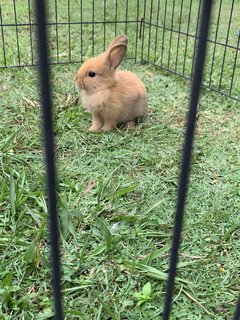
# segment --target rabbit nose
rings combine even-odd
[[[83,80],[79,77],[77,77],[75,83],[76,87],[79,89],[84,89],[84,84]]]

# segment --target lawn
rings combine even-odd
[[[91,117],[76,100],[79,95],[74,84],[78,64],[52,66],[52,76],[58,182],[59,213],[61,221],[61,243],[63,278],[63,291],[66,319],[160,319],[163,306],[180,163],[190,83],[153,66],[136,64],[129,59],[120,68],[135,71],[143,80],[148,90],[149,113],[137,127],[129,131],[123,129],[101,134],[88,133]],[[239,281],[240,241],[240,182],[239,160],[240,156],[240,123],[239,102],[230,99],[208,90],[203,90],[200,102],[185,220],[171,319],[231,319],[240,289]],[[1,261],[0,282],[0,319],[47,319],[52,317],[52,298],[47,219],[47,206],[44,193],[45,187],[37,72],[36,68],[0,69],[0,105],[2,112],[0,143],[0,257]],[[134,53],[134,29],[129,29],[130,55]],[[92,46],[86,46],[84,56],[91,55]]]

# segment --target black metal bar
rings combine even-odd
[[[68,10],[68,51],[69,59],[70,63],[72,59],[71,56],[71,26],[70,22],[71,18],[70,13],[70,0],[68,0],[67,4]]]
[[[233,83],[235,74],[236,66],[237,61],[238,53],[239,50],[236,49],[235,57],[234,59],[233,72],[232,74],[230,87],[229,91],[229,95],[231,95]],[[238,38],[237,46],[239,49],[240,39],[240,29],[239,31]]]
[[[74,64],[78,64],[82,62],[83,61],[79,59],[77,60],[72,60],[71,62],[67,61],[53,62],[55,61],[49,61],[49,65],[63,65]],[[11,69],[16,68],[33,67],[35,67],[39,65],[37,62],[33,64],[29,64],[13,65],[9,65],[5,67],[0,67],[0,69],[4,69],[9,68]],[[126,60],[135,60],[135,57],[127,57]]]
[[[158,25],[159,21],[160,7],[160,0],[158,0],[157,11],[157,19],[156,23],[155,27],[156,25],[155,41],[154,56],[154,64],[156,61],[157,45],[158,39]]]
[[[47,40],[48,40],[45,20],[46,18],[45,0],[36,0],[37,35],[38,39],[39,69],[39,78],[41,90],[42,109],[43,117],[44,145],[45,143],[46,170],[47,184],[48,206],[50,229],[51,256],[52,272],[52,281],[54,298],[55,308],[55,320],[62,320],[63,318],[61,291],[60,280],[61,282],[59,242],[59,224],[57,210],[56,181],[55,164],[54,143],[52,119],[52,106],[50,80],[50,75],[48,61],[48,57]]]
[[[179,45],[180,41],[181,29],[182,18],[183,6],[183,0],[181,0],[180,16],[179,21],[178,37],[177,44],[176,60],[175,63],[175,71],[177,71],[178,61]]]
[[[81,20],[80,25],[80,42],[81,40],[80,46],[81,50],[80,48],[81,52],[81,62],[83,59],[83,22],[82,24],[83,18],[83,10],[82,1],[84,0],[80,0],[80,22]]]
[[[138,36],[139,30],[139,23],[136,23],[136,30],[135,45],[135,64],[137,61],[138,45],[138,40],[139,34]],[[139,19],[139,0],[137,0],[137,5],[136,18],[137,22]]]
[[[233,0],[232,3],[230,14],[228,27],[227,32],[226,40],[226,44],[228,43],[229,35],[231,24],[233,11],[235,0]],[[223,73],[224,69],[226,54],[227,47],[225,46],[224,50],[224,54],[223,56],[221,72],[220,77],[219,85],[219,89],[221,88],[222,80]]]
[[[191,80],[193,76],[193,72],[195,63],[196,50],[197,38],[195,38],[194,47],[193,55],[192,60],[191,78]],[[196,34],[198,34],[199,22],[200,14],[200,10],[202,2],[202,0],[199,0],[198,13],[196,28]]]
[[[235,311],[233,320],[240,320],[240,296],[239,296]]]
[[[216,27],[215,36],[214,41],[215,39],[214,45],[212,58],[211,65],[210,73],[209,86],[211,86],[212,80],[212,76],[213,68],[215,60],[216,47],[217,43],[216,42],[218,37],[218,33],[220,18],[221,14],[222,0],[220,0],[218,14],[217,23]]]
[[[94,3],[95,4],[94,0],[92,0],[92,56],[94,55],[95,47],[95,28],[94,24],[95,16],[95,7]]]
[[[142,41],[141,56],[141,62],[143,61],[144,49],[145,33],[145,25],[146,9],[146,1],[148,0],[144,0],[143,15],[143,16],[141,20],[141,24],[140,35],[142,37]]]
[[[28,0],[28,13],[29,23],[30,39],[31,56],[31,60],[33,64],[33,45],[32,32],[31,17],[31,4],[30,0]]]
[[[18,55],[18,61],[19,65],[21,64],[20,53],[19,41],[18,32],[17,16],[16,7],[16,0],[13,0],[14,10],[15,27],[16,33],[17,49]]]
[[[77,22],[75,21],[70,22],[71,25],[82,25],[80,24],[86,25],[93,24],[91,23],[98,24],[103,24],[104,21],[101,20],[97,21],[95,20],[94,22],[90,21]],[[54,22],[47,22],[46,25],[49,26],[55,26],[55,28],[57,24],[59,26],[64,25],[62,26],[67,25],[69,24],[67,20],[66,22],[60,21],[56,22],[52,21]],[[125,24],[126,21],[124,20],[117,20],[119,21],[112,20],[108,20],[110,21],[105,21],[106,24],[116,24],[114,23],[121,24]],[[7,27],[16,27],[16,25],[15,23],[11,23],[9,24],[5,24],[1,25],[0,23],[0,26]],[[29,23],[17,23],[17,26],[20,27],[28,27],[29,25]],[[129,19],[128,24],[139,22],[141,22],[141,20],[130,20]],[[31,23],[31,26],[36,26],[36,23]],[[223,45],[225,45],[224,43]],[[234,46],[233,48],[235,48]]]
[[[150,9],[149,27],[148,43],[148,53],[147,55],[149,61],[150,59],[150,55],[151,39],[152,23],[153,6],[153,0],[151,0]]]
[[[188,45],[188,38],[189,38],[187,34],[186,39],[185,46],[184,55],[183,70],[183,75],[185,75],[185,70],[186,60]],[[192,4],[193,0],[190,0],[189,14],[188,17],[187,29],[186,33],[188,34],[189,33],[190,23],[192,8]]]
[[[56,25],[55,25],[56,41],[56,48],[57,62],[59,62],[59,45],[58,30],[58,15],[57,4],[57,0],[55,0],[55,19]]]
[[[164,15],[164,20],[163,24],[164,26],[162,36],[162,43],[161,58],[161,66],[163,63],[163,57],[165,37],[165,31],[166,27],[165,29],[166,21],[167,5],[167,0],[165,0],[165,4]]]
[[[1,3],[0,5],[0,14],[1,30],[2,40],[3,52],[4,66],[7,67],[6,61],[6,57],[5,44],[4,34],[3,25],[2,12]]]
[[[117,36],[117,28],[118,14],[118,2],[119,1],[115,0],[115,36]]]
[[[106,44],[106,0],[104,0],[103,5],[104,3],[104,11],[103,18],[104,22],[103,26],[104,30],[103,35],[103,51],[105,50]]]
[[[173,26],[173,22],[175,11],[175,0],[173,0],[172,16],[171,19],[171,26],[170,37],[169,44],[168,59],[168,69],[170,65],[171,52],[172,44],[172,38],[173,30],[172,32]]]
[[[144,22],[144,18],[142,17],[140,22],[140,26],[139,39],[142,39],[143,26]],[[142,52],[143,54],[143,51]]]
[[[126,4],[125,19],[125,33],[127,36],[128,30],[128,0],[126,0]]]
[[[180,245],[185,202],[187,191],[188,180],[190,168],[191,156],[196,121],[197,109],[200,93],[200,88],[202,80],[205,57],[208,31],[212,4],[212,0],[204,0],[203,4],[198,47],[196,59],[196,63],[194,67],[194,75],[192,85],[187,124],[183,152],[180,177],[179,181],[177,202],[175,218],[173,239],[171,252],[169,274],[167,284],[164,310],[162,320],[168,320],[170,315],[172,298],[176,273],[176,269],[178,260],[178,253]]]

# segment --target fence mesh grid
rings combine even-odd
[[[48,16],[49,40],[48,45],[50,53],[51,63],[64,63],[79,62],[90,56],[101,52],[114,34],[123,33],[135,36],[135,43],[129,44],[128,58],[137,61],[149,63],[187,79],[192,79],[195,56],[200,13],[201,1],[185,0],[175,0],[127,1],[123,3],[119,0],[104,0],[96,7],[96,1],[55,0],[47,2]],[[223,94],[239,101],[240,74],[239,61],[239,50],[240,33],[238,19],[240,4],[237,0],[229,0],[227,5],[225,0],[213,1],[213,11],[208,40],[208,49],[203,82],[203,86]],[[35,45],[35,35],[36,23],[33,11],[33,6],[30,0],[23,0],[19,1],[13,0],[6,6],[0,5],[0,22],[1,26],[0,39],[0,67],[32,66],[37,64]]]

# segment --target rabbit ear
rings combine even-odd
[[[122,34],[123,35],[120,35],[113,39],[107,48],[105,52],[108,52],[111,48],[117,44],[126,44],[127,46],[128,40],[127,36],[126,36]]]
[[[118,66],[122,61],[124,59],[127,48],[127,45],[123,43],[121,43],[113,46],[109,51],[107,55],[107,61],[109,65],[112,70],[116,69]]]

